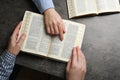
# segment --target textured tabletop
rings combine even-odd
[[[86,29],[83,42],[82,49],[86,57],[87,63],[87,71],[86,80],[120,80],[120,14],[118,13],[115,14],[103,15],[87,17],[85,17],[74,19],[69,19],[70,20],[85,24],[86,25]],[[38,12],[37,8],[35,6],[32,2],[32,0],[1,0],[0,3],[0,51],[1,53],[2,49],[5,49],[9,38],[12,32],[19,21],[22,20],[25,10],[29,10],[31,11]],[[62,62],[59,62],[42,57],[31,55],[24,53],[20,52],[22,53],[17,57],[16,64],[18,64],[32,69],[50,74],[56,76],[64,78],[65,77],[65,73],[66,63]],[[66,6],[66,0],[54,0],[54,1],[56,8],[56,9],[64,19],[68,19],[67,7]]]

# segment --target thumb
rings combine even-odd
[[[66,70],[69,71],[71,64],[71,58],[67,64]]]
[[[25,39],[26,35],[24,34],[22,34],[19,39],[17,44],[21,47]]]

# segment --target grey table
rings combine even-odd
[[[117,14],[103,15],[97,16],[85,17],[74,19],[70,19],[70,20],[85,24],[86,24],[86,29],[82,47],[82,49],[86,57],[87,61],[87,71],[86,80],[120,80],[120,36],[119,38],[120,32],[120,15],[118,12]],[[32,10],[30,11],[38,12],[37,8],[35,6],[32,2],[31,0],[1,0],[0,3],[0,47],[0,52],[4,49],[6,48],[8,40],[12,32],[17,24],[22,18],[25,11],[26,10]],[[50,74],[56,76],[64,78],[65,76],[65,71],[66,63],[60,62],[36,56],[31,55],[24,53],[20,52],[22,53],[17,57],[16,64],[18,64],[32,69]],[[66,0],[54,0],[54,1],[56,8],[56,9],[64,19],[68,19],[68,16],[66,4]]]

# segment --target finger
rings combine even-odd
[[[86,72],[86,60],[84,54],[82,53],[83,60],[83,64],[85,72]]]
[[[84,55],[81,49],[80,52],[81,56],[80,54],[82,61],[81,59],[82,63],[82,66],[84,71],[86,72],[86,60]]]
[[[82,74],[82,79],[80,80],[84,80],[85,78],[85,74]]]
[[[50,25],[50,34],[54,35],[52,34],[54,34],[54,30],[53,25]]]
[[[71,64],[71,58],[67,64],[67,71],[69,71]]]
[[[83,70],[84,70],[84,59],[82,55],[82,52],[79,47],[76,47],[77,53],[77,59],[79,67]]]
[[[72,65],[76,65],[77,63],[77,58],[76,51],[76,47],[74,47],[72,53]]]
[[[82,51],[80,50],[81,62],[83,70],[84,70],[84,66],[85,68],[84,63],[84,59]]]
[[[20,22],[19,23],[15,29],[13,33],[13,35],[14,37],[18,35],[20,29],[22,24],[22,21]]]
[[[61,41],[63,40],[63,29],[61,25],[59,25],[59,34],[60,32],[59,36]]]
[[[50,27],[48,22],[45,16],[44,18],[44,22],[47,33],[50,34]]]
[[[86,63],[86,60],[84,55],[82,51],[80,49],[80,55],[83,61],[83,63]]]
[[[64,23],[62,23],[63,29],[63,33],[65,33],[66,32]]]
[[[77,57],[79,63],[81,60],[80,49],[77,45],[77,50],[78,56]]]
[[[54,22],[53,25],[55,34],[59,34],[58,25],[57,26]]]
[[[21,47],[25,39],[26,35],[24,34],[22,34],[19,39],[17,43],[20,47]]]
[[[50,34],[50,27],[47,27],[47,33]]]

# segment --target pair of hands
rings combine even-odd
[[[66,76],[67,80],[84,80],[84,79],[86,72],[86,62],[85,57],[82,52],[79,48],[80,47],[74,47],[72,52],[72,56],[70,60],[67,65],[66,70]],[[65,33],[65,28],[61,18],[57,12],[53,9],[52,8],[52,12],[50,11],[51,9],[49,10],[44,13],[45,17],[45,21],[47,32],[52,35],[58,35],[59,33],[60,39],[61,40],[63,40],[63,33]],[[7,49],[10,53],[14,55],[18,55],[19,52],[24,41],[26,36],[25,34],[21,34],[20,38],[18,39],[19,32],[22,22],[20,22],[17,26],[12,35],[10,39],[10,41]]]
[[[80,47],[74,47],[72,52],[72,56],[67,65],[66,70],[66,76],[67,80],[84,80],[85,75],[86,71],[86,62],[85,57],[82,52],[79,48]],[[12,35],[10,39],[9,46],[8,44],[8,49],[7,49],[10,53],[14,55],[18,55],[18,54],[25,39],[26,35],[24,34],[21,35],[19,39],[18,38],[20,28],[22,23],[20,22],[17,26]]]

